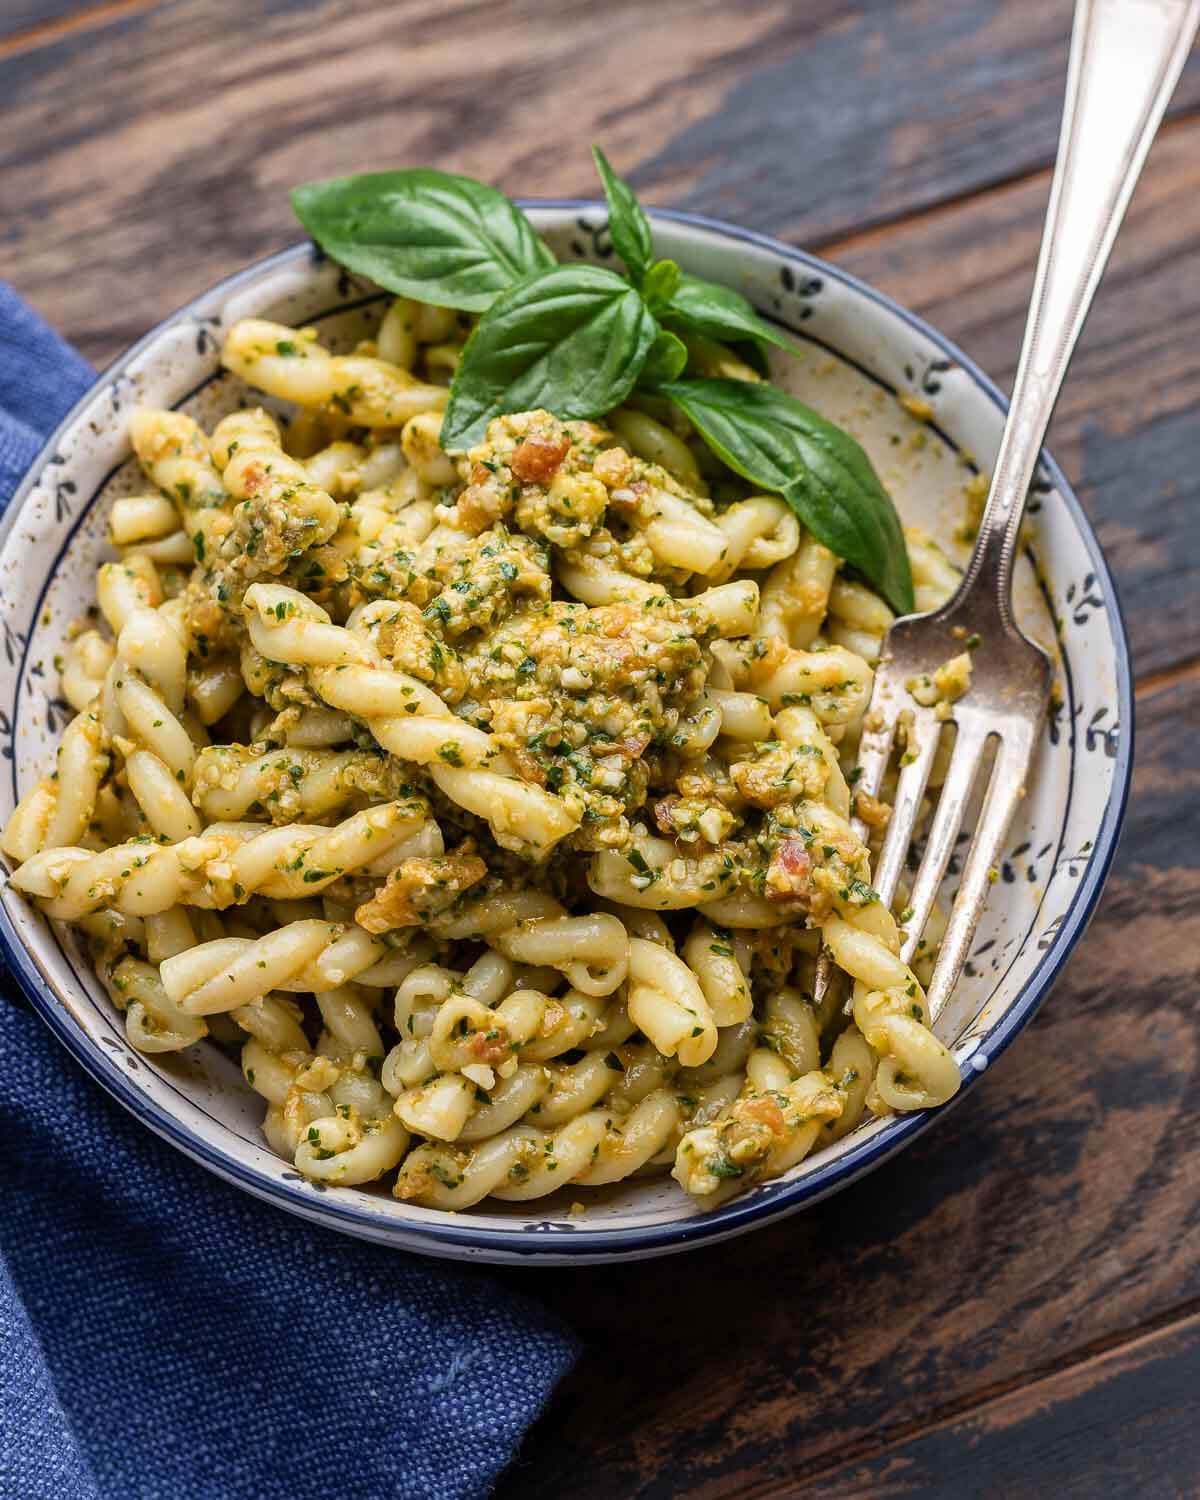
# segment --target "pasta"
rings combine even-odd
[[[135,412],[130,436],[148,488],[114,502],[96,596],[105,628],[80,629],[61,659],[62,695],[74,710],[52,770],[21,801],[2,836],[15,888],[84,934],[133,1047],[150,1055],[236,1038],[245,1082],[264,1099],[266,1140],[311,1181],[355,1186],[394,1174],[397,1197],[446,1211],[668,1172],[704,1206],[787,1170],[869,1117],[940,1105],[958,1088],[957,1065],[931,1031],[922,984],[946,918],[936,908],[914,969],[900,960],[901,928],[870,887],[871,844],[887,821],[883,800],[857,800],[847,777],[891,610],[775,497],[721,475],[686,426],[636,394],[600,424],[531,411],[496,418],[466,454],[441,449],[442,411],[470,320],[398,297],[370,342],[345,355],[323,347],[313,331],[248,318],[228,330],[224,366],[274,406],[245,405],[207,433],[178,411]],[[922,607],[948,596],[958,576],[926,536],[912,536],[912,563]],[[688,352],[701,372],[757,382],[759,376],[717,343],[689,334]],[[814,1005],[811,976],[822,948],[846,979],[845,999]]]

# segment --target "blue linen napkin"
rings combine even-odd
[[[4,979],[0,998],[0,1500],[441,1500],[486,1495],[575,1353],[575,1339],[543,1309],[474,1273],[369,1246],[303,1223],[226,1185],[159,1141],[88,1079]],[[0,283],[0,509],[54,427],[95,375],[8,287]]]

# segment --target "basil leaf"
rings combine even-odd
[[[682,340],[668,330],[659,330],[650,349],[638,380],[639,387],[653,387],[669,381],[674,381],[684,372],[688,358],[688,351]]]
[[[554,257],[537,236],[525,215],[502,193],[472,179],[423,167],[313,182],[292,190],[291,203],[304,228],[331,258],[393,292],[441,306],[482,312],[497,294],[531,274],[555,265]]]
[[[643,297],[652,312],[658,314],[668,306],[680,283],[682,274],[678,265],[675,261],[667,259],[654,262],[645,275],[640,289]]]
[[[610,237],[635,286],[639,286],[652,260],[652,245],[650,224],[632,189],[614,173],[603,151],[597,146],[592,146],[592,155],[603,184],[608,205]]]
[[[619,405],[632,390],[657,334],[657,325],[636,290],[613,270],[581,264],[559,266],[529,278],[501,295],[481,319],[464,348],[454,375],[440,437],[444,448],[466,448],[483,437],[489,421],[501,414],[544,408],[561,417],[596,417]]]
[[[795,352],[793,345],[760,318],[746,298],[731,289],[684,273],[667,307],[660,315],[667,326],[700,333],[710,338],[725,342],[749,339],[773,344],[790,352]]]
[[[731,468],[755,484],[782,496],[817,539],[862,573],[898,613],[911,613],[914,607],[912,579],[900,520],[866,453],[855,440],[808,407],[773,386],[730,380],[686,380],[664,383],[657,392],[675,402],[691,420],[710,448]]]

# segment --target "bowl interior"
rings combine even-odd
[[[93,1073],[151,1126],[218,1172],[291,1210],[366,1237],[430,1252],[500,1258],[648,1255],[736,1231],[823,1195],[875,1163],[937,1116],[874,1121],[780,1179],[707,1214],[664,1178],[636,1180],[599,1191],[566,1190],[534,1205],[486,1205],[450,1217],[393,1200],[385,1191],[324,1188],[306,1181],[265,1147],[258,1132],[262,1106],[233,1061],[211,1044],[155,1059],[136,1054],[74,935],[54,928],[6,889],[0,923],[10,963],[53,1029]],[[225,327],[248,314],[317,326],[325,343],[346,348],[374,329],[388,295],[300,247],[233,277],[170,319],[109,370],[56,436],[11,508],[0,545],[0,749],[8,764],[0,779],[0,819],[46,768],[71,710],[57,695],[55,656],[94,596],[95,568],[111,555],[104,535],[111,499],[145,487],[125,438],[127,414],[135,404],[179,406],[207,426],[243,402],[245,388],[218,369],[217,356]],[[1111,851],[1127,782],[1131,731],[1127,658],[1110,581],[1092,535],[1058,471],[1047,463],[1032,499],[1015,595],[1020,623],[1056,658],[1059,688],[1030,782],[962,983],[937,1028],[972,1080],[1027,1018],[1081,929]],[[901,310],[833,269],[767,241],[682,216],[656,216],[656,247],[691,272],[734,286],[793,335],[799,356],[772,355],[773,378],[860,439],[908,523],[923,527],[960,563],[969,551],[967,486],[995,455],[1004,414],[995,393],[955,350]],[[602,212],[589,205],[540,205],[531,214],[561,259],[610,257]]]

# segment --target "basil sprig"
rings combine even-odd
[[[658,392],[680,407],[723,463],[757,486],[782,496],[814,536],[864,575],[900,614],[914,610],[913,584],[900,520],[865,451],[855,440],[795,398],[770,385],[718,379],[683,379],[661,385]]]
[[[593,417],[621,404],[630,393],[658,336],[657,324],[637,291],[623,277],[603,267],[565,264],[526,279],[496,299],[469,338],[458,363],[442,425],[441,441],[444,448],[461,449],[481,440],[489,421],[501,414],[545,408],[564,418]]]
[[[532,274],[550,269],[556,262],[523,213],[504,194],[472,179],[420,167],[314,182],[292,190],[292,206],[307,232],[331,258],[391,291],[439,306],[479,312],[488,307],[499,293]]]
[[[683,411],[718,458],[753,484],[783,497],[818,539],[859,571],[901,613],[913,610],[912,584],[899,516],[858,443],[803,404],[768,384],[686,378],[689,333],[735,345],[760,362],[766,345],[792,349],[739,292],[682,272],[673,260],[654,260],[652,227],[629,185],[614,173],[602,151],[592,150],[608,201],[610,237],[628,275],[585,264],[558,265],[520,210],[500,192],[470,179],[422,168],[310,183],[293,191],[292,202],[305,228],[332,258],[397,294],[482,314],[456,365],[440,437],[446,449],[465,449],[481,439],[493,417],[542,407],[564,418],[596,418],[622,403],[636,387],[669,399]]]

